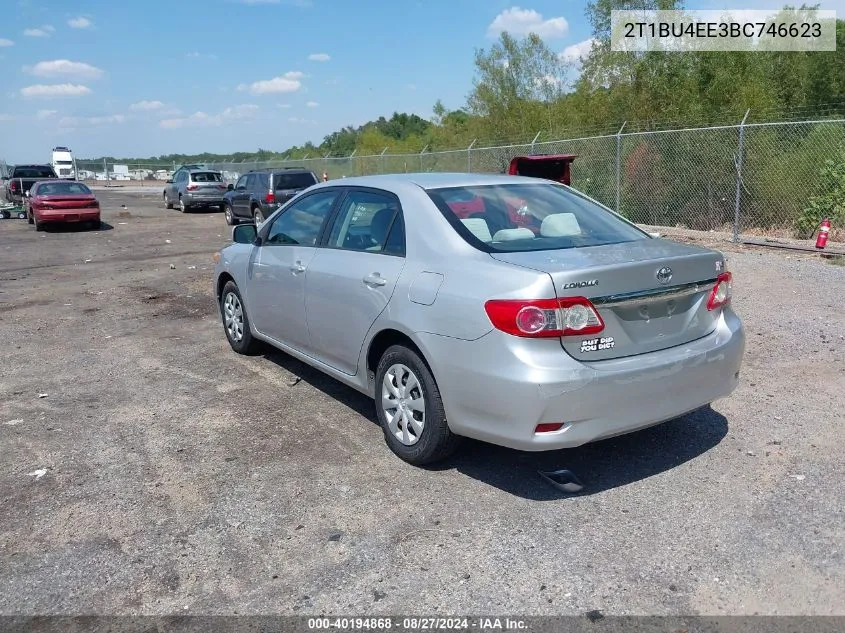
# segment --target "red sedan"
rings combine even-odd
[[[72,223],[87,223],[95,228],[99,227],[101,222],[100,207],[98,200],[89,188],[81,182],[65,180],[36,181],[28,192],[28,222],[35,225],[36,230],[42,230],[45,224]]]

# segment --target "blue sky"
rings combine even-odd
[[[4,67],[3,98],[0,102],[0,157],[8,162],[45,161],[54,145],[69,145],[77,156],[151,156],[174,152],[280,150],[310,140],[318,144],[325,135],[345,125],[357,125],[395,111],[413,112],[428,119],[438,97],[451,109],[461,107],[472,85],[474,49],[491,45],[502,28],[517,34],[530,29],[541,34],[553,50],[573,56],[591,35],[584,14],[586,0],[526,0],[520,4],[499,0],[232,0],[176,1],[151,0],[130,4],[92,0],[69,3],[56,0],[13,0],[0,22],[0,66]],[[698,0],[687,2],[688,8],[777,8],[781,2]],[[845,0],[821,0],[822,8],[844,11]]]

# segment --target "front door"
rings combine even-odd
[[[324,247],[318,250],[309,264],[305,284],[305,307],[312,355],[348,375],[355,375],[362,345],[367,333],[392,296],[398,278],[404,266],[404,231],[401,207],[395,195],[379,190],[352,189],[340,204]]]
[[[250,266],[248,307],[249,313],[257,330],[262,334],[298,350],[305,351],[308,345],[308,334],[305,319],[304,289],[308,268],[316,252],[317,241],[339,192],[338,188],[316,192],[292,205],[274,219],[268,228],[262,227],[262,242]]]

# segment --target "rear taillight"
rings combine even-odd
[[[485,303],[485,309],[495,328],[510,334],[522,337],[549,337],[578,336],[595,334],[604,330],[604,323],[592,303],[585,297],[566,297],[568,298],[533,300],[490,300]]]
[[[729,304],[732,296],[732,273],[728,272],[724,272],[718,276],[717,281],[710,294],[707,305],[707,309],[711,311]]]
[[[10,183],[9,188],[11,192],[16,192],[18,188],[18,182],[13,180]]]
[[[274,192],[271,190],[266,194],[265,199],[265,203],[274,203],[275,201],[275,196]]]
[[[221,184],[217,185],[217,188],[221,190],[226,190],[227,188],[228,187],[224,184]]]
[[[185,188],[189,191],[193,191],[198,189],[199,187],[199,185],[195,184],[190,184]]]

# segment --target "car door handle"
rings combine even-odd
[[[297,261],[295,264],[290,267],[291,272],[298,273],[305,272],[306,268],[306,267],[302,265],[300,261]]]
[[[373,273],[363,278],[363,282],[368,285],[373,286],[383,286],[387,283],[385,279],[381,277],[379,273]]]

